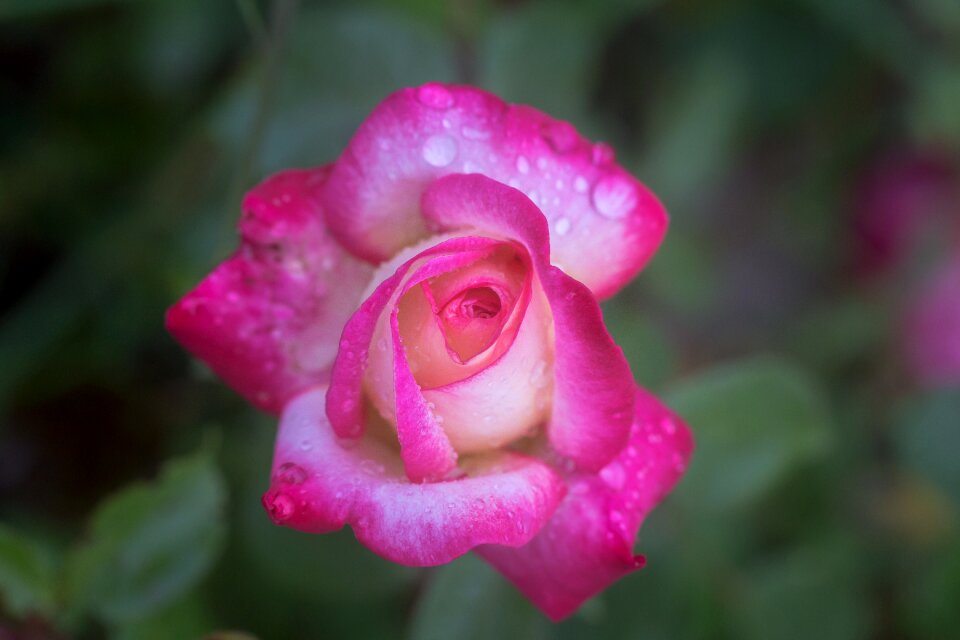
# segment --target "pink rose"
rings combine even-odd
[[[921,283],[918,293],[909,304],[904,334],[904,354],[908,370],[914,380],[926,387],[960,386],[960,242],[958,242],[952,255]]]
[[[665,234],[667,217],[656,197],[614,162],[611,148],[585,140],[569,124],[470,87],[430,84],[397,92],[374,110],[337,161],[323,168],[280,172],[254,189],[244,199],[241,249],[168,312],[167,326],[180,341],[258,407],[282,414],[271,485],[262,502],[275,522],[307,532],[330,532],[350,524],[360,542],[385,558],[407,565],[438,565],[475,549],[553,619],[566,617],[586,599],[644,563],[631,549],[642,519],[682,476],[693,442],[684,423],[634,382],[625,358],[604,327],[598,299],[614,294],[646,264]]]

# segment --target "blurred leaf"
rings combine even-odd
[[[122,2],[128,2],[133,0],[1,0],[0,5],[0,20],[31,16],[40,16],[61,11],[108,4],[118,4]]]
[[[958,461],[960,446],[960,391],[954,388],[923,393],[907,400],[897,411],[894,436],[902,461],[917,473],[929,479],[954,500],[955,506],[960,507],[960,465]]]
[[[740,581],[738,638],[764,640],[852,640],[868,637],[871,612],[865,581],[857,562],[857,548],[848,541],[840,539],[826,539],[772,558],[743,574]]]
[[[68,565],[68,585],[71,604],[78,609],[89,609],[109,623],[120,623],[142,618],[171,603],[200,580],[206,574],[219,553],[225,532],[223,518],[226,497],[222,479],[212,460],[204,454],[169,463],[155,482],[132,486],[109,498],[99,506],[91,521],[87,541],[73,552]]]
[[[113,629],[112,640],[162,640],[199,638],[215,627],[203,600],[195,593],[191,593],[152,613],[147,617],[124,623]]]
[[[410,636],[412,640],[447,640],[451,638],[462,640],[497,638],[518,638],[533,639],[546,637],[550,627],[548,619],[531,604],[491,567],[474,555],[468,554],[447,565],[434,569],[429,585],[419,600],[414,614]]]
[[[960,119],[957,115],[960,111],[960,63],[944,61],[930,63],[915,70],[909,77],[914,85],[909,113],[910,121],[914,134],[921,144],[927,144],[934,148],[960,145]]]
[[[960,626],[960,609],[957,605],[960,600],[960,540],[954,540],[953,544],[925,562],[912,564],[910,579],[903,584],[903,593],[904,616],[916,638],[950,638]]]
[[[0,611],[5,610],[17,618],[32,613],[50,614],[54,606],[54,590],[55,568],[52,554],[36,541],[8,527],[0,525]]]
[[[650,287],[654,294],[674,309],[683,312],[695,312],[703,309],[715,301],[717,291],[715,265],[710,248],[698,236],[684,231],[682,227],[675,227],[670,232],[669,241],[664,242],[643,274],[642,285]]]
[[[813,381],[800,371],[785,363],[770,359],[758,359],[725,365],[683,381],[665,395],[666,402],[689,423],[698,444],[687,474],[676,490],[676,499],[690,507],[691,513],[714,513],[746,504],[771,490],[790,472],[802,464],[823,454],[831,440],[829,416],[824,397]]]
[[[801,317],[791,330],[787,341],[792,355],[820,371],[835,373],[860,359],[865,359],[881,347],[889,334],[887,314],[882,313],[869,301],[857,297],[849,296],[826,304]]]
[[[529,104],[556,117],[571,120],[589,135],[596,135],[585,122],[590,98],[595,91],[600,52],[597,17],[588,10],[589,5],[577,6],[540,2],[504,11],[490,23],[478,41],[479,85],[495,93],[508,102]]]
[[[672,341],[665,331],[651,316],[650,312],[621,298],[617,297],[603,305],[604,321],[616,344],[622,348],[636,380],[645,387],[657,388],[673,373],[676,363],[676,350]]]
[[[707,189],[715,183],[730,165],[748,97],[742,70],[722,51],[707,50],[677,73],[675,79],[653,96],[652,114],[647,129],[651,132],[644,146],[642,162],[638,172],[663,201],[670,212],[687,216],[697,197],[702,197]]]

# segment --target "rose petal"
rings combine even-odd
[[[249,192],[243,202],[244,216],[240,224],[242,243],[240,249],[167,312],[166,325],[172,335],[253,404],[265,410],[278,413],[287,399],[298,391],[328,379],[340,330],[359,302],[359,295],[371,277],[372,267],[360,261],[340,247],[324,227],[318,193],[327,175],[327,168],[285,171],[272,176]]]
[[[374,262],[388,258],[427,233],[419,212],[421,192],[436,178],[452,173],[481,173],[522,190],[542,209],[548,221],[553,251],[551,260],[602,298],[613,294],[640,270],[657,249],[667,229],[666,211],[649,190],[615,163],[609,147],[584,140],[569,123],[558,121],[530,107],[506,104],[495,96],[472,87],[433,84],[398,91],[380,104],[362,125],[334,167],[325,194],[327,221],[344,246]]]
[[[645,516],[672,488],[684,472],[693,448],[693,440],[688,428],[672,413],[647,392],[640,390],[628,446],[597,475],[575,473],[568,478],[568,494],[548,523],[529,544],[516,549],[493,545],[481,547],[476,552],[508,578],[532,601],[555,621],[571,614],[586,600],[625,575],[643,566],[645,558],[633,555],[633,544],[640,525]]]
[[[958,255],[935,271],[912,304],[905,323],[904,334],[905,357],[908,368],[915,379],[926,386],[934,387],[960,384],[960,247]]]
[[[471,228],[518,241],[527,247],[552,312],[556,347],[554,358],[554,401],[548,432],[551,443],[558,452],[572,459],[582,468],[596,471],[611,460],[623,447],[629,432],[635,395],[632,377],[627,361],[606,330],[597,301],[586,287],[549,263],[549,239],[544,216],[523,193],[484,176],[454,174],[439,179],[423,194],[423,213],[431,226],[445,230]]]
[[[515,547],[527,543],[546,522],[563,496],[564,486],[555,472],[539,461],[516,454],[503,454],[494,460],[481,463],[464,478],[420,485],[406,481],[395,454],[372,438],[338,442],[325,415],[325,390],[317,387],[293,399],[284,411],[278,434],[271,485],[262,502],[275,523],[312,533],[330,532],[350,523],[359,541],[383,557],[405,565],[424,566],[443,564],[484,543]]]

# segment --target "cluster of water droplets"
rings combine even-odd
[[[562,199],[558,193],[565,191],[570,183],[575,194],[588,194],[592,209],[601,216],[615,220],[627,217],[638,204],[639,196],[635,182],[628,176],[617,170],[607,171],[614,160],[614,151],[606,143],[596,143],[589,147],[590,161],[602,173],[595,182],[583,174],[578,174],[570,180],[558,175],[554,181],[549,169],[555,164],[555,158],[542,155],[533,160],[522,153],[516,156],[513,168],[517,174],[507,182],[518,189],[528,182],[533,171],[538,171],[557,194],[552,197],[536,188],[524,189],[525,193],[538,207],[551,209],[556,215],[562,207]],[[421,151],[422,159],[432,167],[441,168],[450,166],[457,160],[460,150],[456,137],[449,132],[457,127],[453,118],[446,114],[441,120],[444,131],[430,136],[424,141]],[[580,148],[581,140],[573,126],[566,122],[550,120],[541,125],[540,135],[555,157],[570,153]],[[450,90],[440,84],[427,84],[417,89],[417,99],[423,105],[439,111],[448,112],[456,106],[456,98]],[[459,137],[466,141],[485,142],[493,136],[488,128],[463,124],[459,129]],[[574,222],[570,217],[561,214],[554,220],[553,231],[557,236],[565,236],[573,230]],[[464,160],[464,171],[471,174],[484,168]],[[500,160],[492,153],[487,159],[493,164]]]

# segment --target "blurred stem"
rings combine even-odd
[[[258,46],[264,46],[267,40],[267,29],[259,10],[255,0],[235,0],[240,15],[245,25],[256,42]]]
[[[290,27],[299,9],[299,0],[274,0],[271,6],[270,19],[270,30],[261,47],[261,72],[255,113],[252,126],[241,156],[240,164],[230,194],[229,205],[226,212],[232,226],[243,193],[249,185],[255,164],[261,148],[273,101],[273,96],[279,74],[281,55]],[[242,6],[248,0],[238,0]]]

